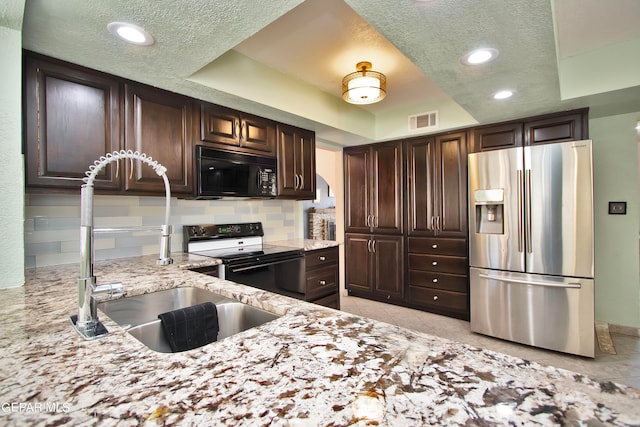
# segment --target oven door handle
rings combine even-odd
[[[254,264],[247,266],[243,266],[237,267],[229,266],[230,273],[235,273],[252,270],[273,265],[279,264],[287,262],[299,260],[301,258],[288,258],[290,259],[279,260],[271,262],[266,263]]]

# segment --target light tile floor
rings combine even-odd
[[[617,334],[611,334],[617,355],[603,354],[596,345],[596,355],[595,359],[581,357],[532,347],[481,335],[470,331],[469,322],[425,312],[350,296],[341,296],[341,310],[350,313],[377,320],[479,347],[515,356],[542,364],[566,369],[583,374],[600,381],[608,380],[640,388],[640,337]]]

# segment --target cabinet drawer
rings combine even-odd
[[[467,258],[448,256],[425,255],[415,254],[409,254],[409,270],[415,270],[435,272],[453,273],[456,274],[467,275]]]
[[[338,250],[337,246],[332,248],[322,249],[306,252],[305,257],[306,269],[309,270],[309,269],[325,265],[334,265],[338,263]]]
[[[305,300],[313,300],[322,296],[339,291],[338,290],[338,266],[329,266],[324,268],[320,268],[307,273],[306,278],[306,287]]]
[[[451,255],[465,257],[467,256],[467,244],[465,239],[424,238],[409,237],[408,240],[408,253],[416,254]]]
[[[422,287],[436,289],[459,292],[468,292],[468,276],[434,272],[419,271],[409,270],[409,286]]]
[[[425,288],[409,286],[409,296],[414,303],[432,308],[437,310],[450,311],[464,313],[468,311],[468,293],[454,292]]]

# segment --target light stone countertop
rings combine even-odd
[[[186,254],[172,254],[175,264],[157,268],[154,256],[97,262],[94,271],[100,283],[122,281],[129,296],[180,286],[197,286],[282,315],[279,319],[195,350],[172,354],[152,352],[101,313],[101,318],[111,333],[98,341],[83,341],[70,326],[69,316],[77,310],[77,266],[71,265],[28,270],[25,287],[0,290],[0,391],[0,425],[229,425],[313,426],[324,425],[381,425],[385,426],[452,425],[640,425],[640,391],[620,384],[594,382],[581,374],[543,366],[511,356],[477,348],[289,298],[186,270],[185,266],[203,266],[217,261]]]
[[[265,242],[267,244],[286,246],[297,248],[302,248],[306,251],[310,251],[338,246],[342,243],[335,241],[327,240],[305,239],[293,239],[291,240],[283,240],[279,241]]]

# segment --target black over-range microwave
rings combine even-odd
[[[196,146],[197,190],[196,199],[214,199],[226,197],[243,197],[272,198],[277,196],[276,158],[255,156],[241,153],[228,152],[201,146]]]

